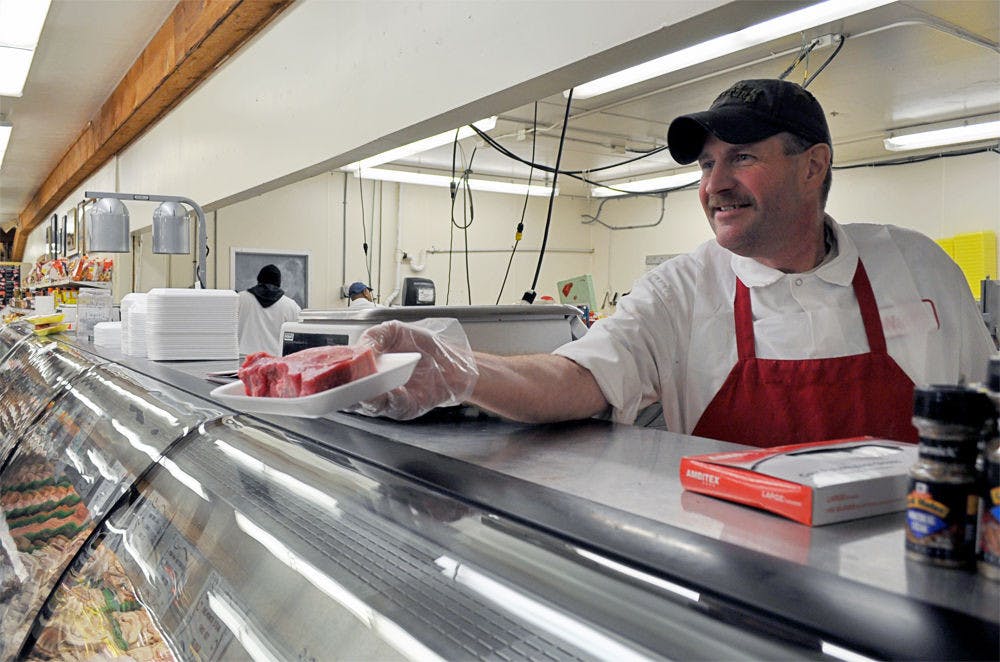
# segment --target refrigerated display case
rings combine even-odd
[[[677,445],[700,453],[723,444],[595,421],[554,426],[522,426],[465,414],[403,425],[342,414],[315,420],[249,416],[227,410],[206,398],[213,385],[203,377],[216,366],[154,363],[81,344],[76,350],[94,363],[52,396],[47,383],[26,383],[39,399],[53,398],[20,434],[0,477],[5,495],[37,472],[79,495],[78,530],[46,547],[48,565],[30,577],[24,570],[40,554],[9,531],[19,520],[4,512],[0,585],[1,659],[503,659],[980,659],[995,659],[998,642],[997,588],[973,575],[910,567],[889,541],[899,527],[887,516],[858,526],[814,530],[699,495],[693,504],[676,487]],[[902,589],[854,572],[842,551],[861,541],[877,566],[868,572],[904,576]],[[726,526],[747,538],[727,540]],[[752,530],[761,545],[747,544]]]
[[[4,464],[24,431],[43,410],[57,400],[69,385],[82,374],[104,361],[95,357],[85,355],[68,345],[43,337],[30,336],[12,346],[0,365],[0,465]]]
[[[35,616],[64,571],[94,529],[135,480],[162,458],[166,450],[200,423],[220,415],[221,411],[191,407],[182,394],[116,367],[84,364],[85,358],[77,354],[72,380],[65,373],[47,372],[56,381],[67,380],[57,395],[33,382],[24,386],[37,399],[52,397],[38,417],[24,427],[0,471],[0,503],[3,513],[0,535],[4,547],[0,577],[0,653],[2,660],[16,654]],[[66,348],[39,342],[35,349],[45,349],[44,357],[72,353]]]
[[[656,659],[668,655],[728,659],[746,655],[763,659],[818,657],[807,649],[723,624],[688,607],[691,595],[618,582],[597,563],[580,564],[600,556],[545,536],[508,519],[443,496],[335,453],[318,456],[302,441],[264,425],[230,416],[205,424],[139,480],[87,544],[55,591],[18,654],[25,659],[77,658],[85,655],[140,656],[144,659],[553,659]]]

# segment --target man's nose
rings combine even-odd
[[[701,185],[705,192],[712,194],[727,190],[733,186],[732,170],[724,164],[715,163],[709,168],[702,171]]]

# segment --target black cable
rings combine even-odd
[[[965,156],[974,154],[991,152],[1000,155],[1000,146],[993,146],[982,148],[975,148],[920,156],[908,157],[883,161],[854,164],[842,166],[832,166],[832,170],[844,170],[860,168],[889,167],[894,166],[907,165],[915,163],[920,163],[936,159]]]
[[[671,189],[649,192],[636,192],[619,189],[607,184],[597,182],[577,174],[595,172],[621,166],[657,153],[668,148],[665,146],[630,160],[589,170],[573,171],[557,171],[552,167],[526,160],[500,145],[497,141],[475,127],[472,127],[475,132],[489,144],[503,154],[514,160],[546,172],[565,175],[591,185],[605,188],[625,194],[636,195],[657,195],[665,191],[675,190]]]
[[[802,87],[807,88],[810,83],[835,59],[845,44],[846,39],[844,35],[840,35],[840,40],[838,45],[834,51],[807,80],[803,82]]]
[[[572,87],[568,92],[563,124],[558,147],[555,166],[552,179],[546,221],[536,269],[530,290],[523,295],[523,300],[533,304],[536,293],[536,288],[545,252],[550,227],[560,163],[565,143],[565,137],[574,89]]]
[[[372,190],[371,215],[368,235],[371,239],[372,248],[374,248],[374,226],[375,208],[376,186],[376,182],[373,181]],[[368,249],[367,243],[365,248],[366,258],[366,269],[367,277],[366,284],[371,288],[372,276],[371,272],[373,259],[372,253]]]
[[[462,228],[464,237],[464,244],[465,248],[464,253],[466,276],[468,305],[472,305],[471,292],[471,282],[469,260],[468,229],[472,221],[467,222]],[[470,214],[472,209],[472,193],[468,186],[468,183],[466,179],[465,191],[463,195],[467,195]]]
[[[551,173],[555,173],[556,169],[550,166],[526,160],[513,153],[490,136],[476,127],[470,125],[480,138],[508,157],[540,170]],[[667,150],[668,146],[664,145],[642,153],[638,156],[616,163],[586,170],[561,171],[557,173],[572,177],[593,172],[598,172],[623,166],[640,160]]]
[[[515,239],[502,283],[497,298],[496,303],[498,306],[502,296],[505,285],[508,278],[516,250],[523,236],[524,224],[525,216],[530,194],[526,192],[520,220],[516,228],[515,235]],[[532,128],[532,150],[530,162],[534,162],[536,151],[537,123],[537,116],[538,102],[536,101],[534,105]],[[527,186],[530,187],[532,180],[534,167],[529,166],[529,173]]]
[[[363,251],[366,264],[369,251],[369,246],[367,236],[367,229],[365,223],[364,201],[363,188],[363,181],[358,171],[359,191],[359,198],[360,202],[363,239]],[[369,268],[369,282],[370,280],[370,266]]]
[[[819,43],[820,40],[816,39],[809,46],[801,50],[800,51],[794,60],[778,77],[778,79],[783,80],[793,71],[795,67],[805,59]]]

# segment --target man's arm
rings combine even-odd
[[[562,356],[547,354],[505,357],[474,352],[479,377],[469,402],[507,418],[523,422],[539,423],[589,418],[605,411],[609,405],[591,372]]]

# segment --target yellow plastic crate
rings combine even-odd
[[[938,245],[953,259],[955,258],[954,247],[954,239],[949,237],[935,240]]]
[[[981,294],[981,281],[988,278],[994,279],[998,278],[997,259],[997,242],[996,235],[992,230],[958,235],[953,237],[954,253],[953,258],[963,271],[974,297],[978,300]]]

